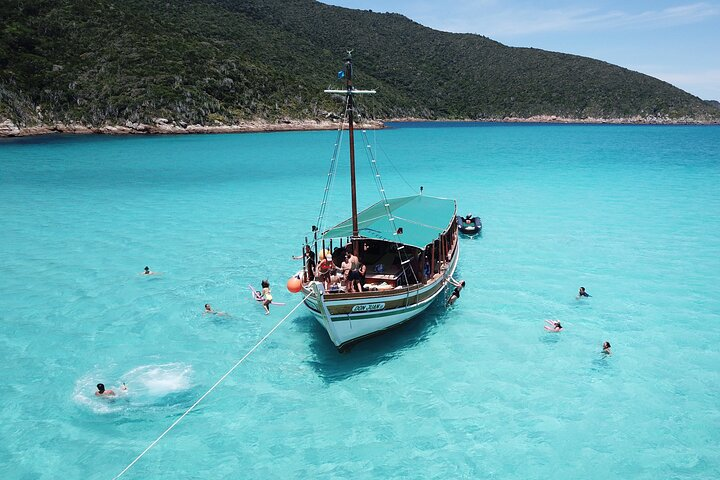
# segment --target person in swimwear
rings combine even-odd
[[[267,316],[270,312],[269,307],[272,302],[272,298],[271,292],[270,285],[268,280],[263,280],[261,283],[262,287],[263,307],[265,310]]]
[[[583,297],[590,297],[590,295],[586,292],[585,287],[580,287],[579,290],[578,294],[576,298],[579,299]]]
[[[204,306],[205,310],[202,314],[213,314],[221,316],[226,314],[225,312],[217,311],[213,310],[211,306],[211,305],[206,303]]]
[[[144,271],[140,273],[143,275],[160,275],[160,273],[159,272],[155,272],[150,270],[149,266],[145,266]]]
[[[357,256],[348,249],[346,261],[349,262],[350,270],[346,278],[346,282],[347,282],[350,288],[349,292],[356,292],[361,291],[359,282],[360,280],[360,275],[359,270],[360,266],[360,262]]]
[[[109,389],[106,390],[104,384],[102,383],[98,383],[97,386],[97,390],[95,393],[96,396],[115,396],[115,392],[113,390]]]
[[[560,332],[563,328],[559,320],[547,320],[545,321],[551,326],[545,328],[551,328],[551,331],[558,332]]]
[[[359,291],[363,291],[365,289],[366,277],[367,266],[363,263],[360,263],[360,266],[358,270],[359,278],[358,282],[359,286]]]
[[[114,391],[110,389],[106,390],[104,384],[102,383],[98,383],[96,387],[97,387],[97,391],[95,393],[96,396],[100,396],[111,397],[116,395]],[[125,384],[126,383],[123,383],[121,389],[124,391],[128,390]]]
[[[316,280],[324,283],[326,291],[330,289],[331,276],[333,272],[336,268],[329,255],[324,257],[318,265],[317,269]]]
[[[607,341],[605,341],[602,346],[602,351],[604,354],[611,355],[611,346],[609,342]]]
[[[458,282],[452,279],[448,279],[450,283],[456,287],[453,291],[446,304],[446,306],[453,305],[456,300],[460,298],[460,292],[465,286],[465,280]]]

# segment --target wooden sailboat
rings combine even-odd
[[[313,238],[305,241],[303,252],[307,261],[303,270],[296,275],[301,281],[301,290],[306,295],[305,304],[327,332],[333,343],[340,349],[349,344],[396,326],[422,313],[445,290],[457,266],[459,251],[456,202],[451,199],[433,197],[421,194],[397,198],[387,198],[373,156],[371,164],[380,196],[379,201],[358,213],[356,197],[354,137],[354,95],[376,92],[354,89],[352,82],[352,61],[349,51],[344,70],[338,75],[345,78],[345,90],[324,90],[328,93],[344,95],[350,154],[350,169],[352,212],[351,218],[328,229],[314,228]],[[318,224],[322,221],[328,188],[321,209]],[[332,272],[345,269],[345,277]],[[322,260],[327,256],[331,264]]]

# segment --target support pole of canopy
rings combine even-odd
[[[435,272],[435,242],[433,241],[431,248],[431,262],[430,275],[431,279],[434,276]]]
[[[314,250],[316,263],[320,264],[319,263],[320,260],[318,256],[318,248],[317,235],[317,231],[314,231]]]
[[[445,257],[444,244],[443,238],[442,234],[440,234],[438,239],[439,243],[439,265],[442,265],[442,261],[443,262]],[[438,270],[440,273],[440,266]]]

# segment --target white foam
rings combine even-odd
[[[148,365],[135,368],[124,375],[124,380],[132,394],[138,394],[159,397],[169,394],[187,390],[191,385],[190,379],[192,372],[192,366],[179,363],[170,363],[159,365]]]
[[[146,365],[135,368],[120,376],[118,380],[106,384],[106,388],[114,390],[116,397],[99,397],[94,394],[97,382],[114,376],[106,373],[96,372],[85,375],[76,382],[73,397],[75,403],[98,414],[105,414],[153,405],[159,399],[171,394],[175,394],[189,390],[191,385],[192,366],[180,363],[170,363],[158,365]],[[121,389],[122,382],[127,385],[127,392]]]

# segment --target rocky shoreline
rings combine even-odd
[[[60,124],[19,127],[9,120],[0,122],[0,137],[17,137],[56,134],[96,134],[119,135],[195,134],[294,131],[331,130],[338,128],[338,122],[329,120],[287,120],[273,123],[262,121],[249,121],[231,125],[206,125],[178,123],[170,122],[165,119],[155,119],[154,124],[148,124],[127,122],[123,125],[92,126],[79,124]],[[383,123],[378,121],[363,125],[365,129],[379,129],[384,127]]]
[[[465,122],[515,123],[543,123],[566,124],[606,124],[629,125],[720,125],[720,120],[703,120],[687,117],[672,118],[664,117],[655,117],[651,116],[647,117],[636,116],[623,118],[601,118],[595,117],[575,118],[550,115],[539,115],[530,117],[512,117],[456,120],[458,119],[438,119],[430,120],[412,117],[389,119],[385,122],[456,122],[460,123]]]
[[[132,135],[233,133],[327,130],[335,130],[339,122],[330,120],[287,120],[272,122],[254,120],[231,125],[207,125],[176,123],[161,118],[154,120],[154,124],[148,124],[128,122],[123,125],[92,126],[77,124],[64,124],[42,125],[26,127],[18,126],[8,119],[0,123],[0,137],[18,137],[57,134],[87,134]],[[372,121],[362,126],[367,129],[381,129],[385,127],[385,122],[486,122],[511,123],[597,124],[667,125],[719,125],[720,121],[707,121],[684,117],[673,119],[662,117],[596,118],[572,118],[549,115],[542,115],[524,118],[512,117],[464,120],[444,119],[431,120],[416,118],[395,118],[382,121]]]

